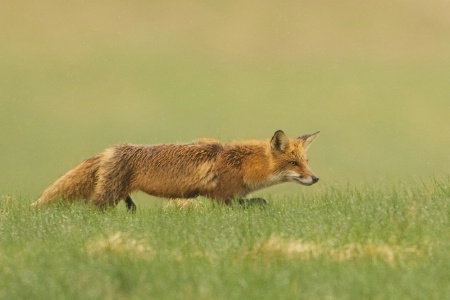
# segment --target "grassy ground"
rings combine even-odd
[[[449,214],[450,180],[446,179],[422,183],[418,186],[398,184],[380,189],[322,188],[297,197],[269,197],[270,205],[263,209],[214,206],[206,198],[184,204],[172,202],[148,207],[141,205],[136,215],[128,214],[122,206],[102,214],[86,205],[50,207],[36,212],[28,207],[29,199],[3,198],[0,204],[0,299],[47,299],[51,298],[94,299],[295,299],[303,298],[342,299],[447,299],[450,295]]]

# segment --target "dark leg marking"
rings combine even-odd
[[[137,212],[136,211],[136,206],[135,204],[129,195],[128,194],[125,200],[127,209],[127,210],[132,212],[133,213]]]

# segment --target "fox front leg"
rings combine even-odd
[[[128,194],[125,200],[126,206],[128,211],[131,211],[129,212],[135,213],[136,211],[136,206],[132,199]]]
[[[239,205],[243,206],[244,207],[254,206],[258,206],[262,207],[266,205],[267,205],[267,201],[265,199],[261,198],[257,197],[259,198],[241,199],[238,200]]]

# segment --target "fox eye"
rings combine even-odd
[[[290,161],[290,164],[294,166],[297,166],[298,164],[298,162],[294,161]]]

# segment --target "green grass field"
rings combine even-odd
[[[450,129],[450,2],[438,0],[422,1],[383,0],[372,2],[351,0],[337,1],[245,2],[223,1],[132,1],[124,2],[43,0],[38,2],[4,0],[0,12],[0,299],[259,299],[450,299],[449,211]],[[128,214],[123,207],[103,213],[84,205],[31,210],[29,206],[49,184],[75,165],[111,145],[129,142],[145,144],[187,142],[202,136],[224,140],[269,139],[278,128],[293,137],[322,130],[309,152],[310,165],[321,181],[308,189],[289,183],[256,192],[251,196],[268,198],[270,204],[266,209],[215,207],[205,198],[181,208],[162,200],[137,193],[133,196],[139,209],[136,215]]]
[[[102,214],[91,206],[79,205],[51,207],[37,211],[30,209],[26,198],[5,198],[0,203],[1,222],[0,233],[0,299],[299,299],[448,299],[450,295],[450,233],[449,229],[450,179],[427,181],[416,187],[398,185],[375,189],[331,188],[323,187],[296,197],[269,197],[270,204],[265,208],[254,207],[246,209],[213,205],[206,199],[190,202],[188,206],[172,203],[150,207],[140,207],[135,215],[126,212],[123,205]]]

